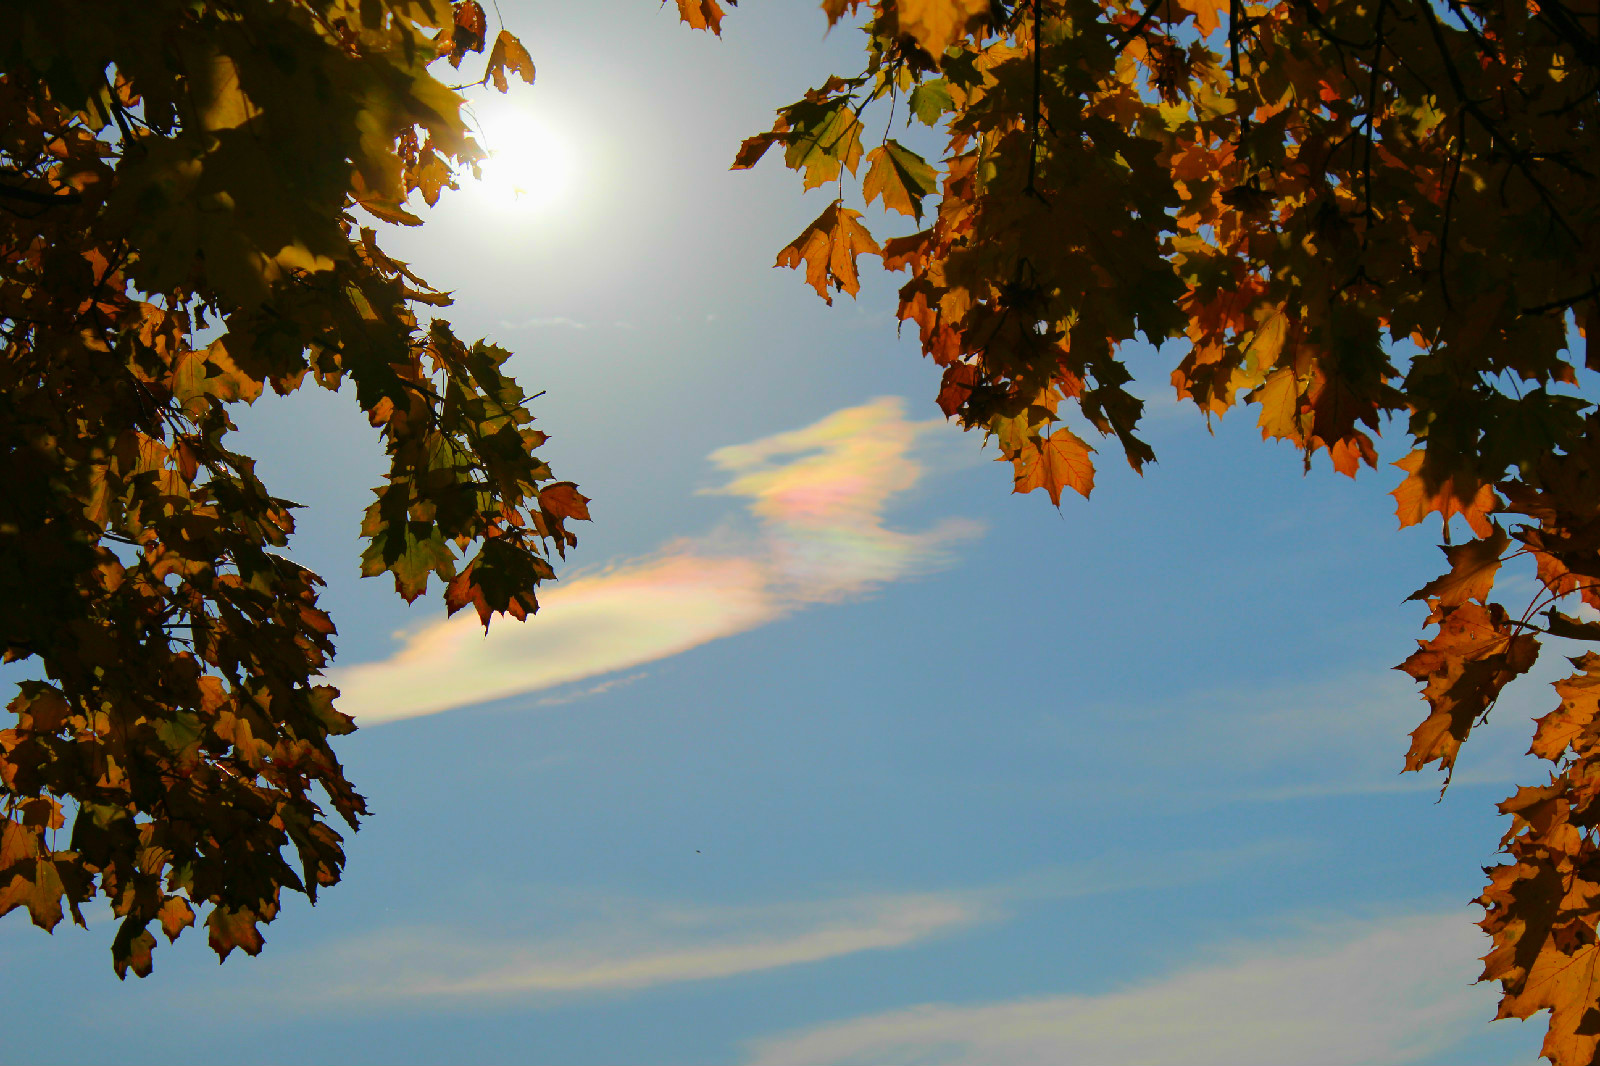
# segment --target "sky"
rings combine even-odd
[[[153,977],[119,984],[109,964],[110,915],[47,936],[15,917],[0,927],[13,1018],[0,1059],[17,1062],[1108,1063],[1531,1063],[1542,1025],[1491,1021],[1497,993],[1474,982],[1487,947],[1472,904],[1504,826],[1493,804],[1542,773],[1525,752],[1532,716],[1548,711],[1556,648],[1464,748],[1453,784],[1398,771],[1423,705],[1396,665],[1415,645],[1424,612],[1405,597],[1443,568],[1434,529],[1395,530],[1391,467],[1352,481],[1261,437],[1248,414],[1211,423],[1173,403],[1165,376],[1182,352],[1129,349],[1159,462],[1137,477],[1105,443],[1093,500],[1011,495],[1008,468],[936,409],[937,373],[893,323],[895,279],[868,272],[860,297],[826,306],[773,256],[827,204],[776,163],[729,173],[737,143],[828,73],[859,70],[860,36],[826,26],[811,0],[751,1],[728,16],[722,41],[687,30],[653,0],[500,0],[499,10],[535,56],[539,83],[474,107],[500,166],[488,189],[446,197],[421,230],[387,234],[390,251],[454,294],[457,333],[504,343],[550,442],[541,455],[592,498],[592,515],[533,620],[481,629],[431,596],[407,608],[383,581],[359,579],[357,525],[382,468],[380,447],[348,394],[267,397],[239,415],[241,442],[276,493],[304,504],[292,553],[324,576],[340,639],[333,677],[363,727],[337,749],[375,814],[350,841],[346,878],[314,907],[293,901],[267,930],[264,954],[219,965],[198,934],[157,949]],[[879,237],[912,228],[869,211]]]

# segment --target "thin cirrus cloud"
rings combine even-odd
[[[716,538],[734,546],[711,551],[683,539],[670,542],[653,555],[559,584],[541,594],[541,611],[527,623],[498,620],[486,635],[470,611],[414,631],[388,659],[336,668],[329,679],[341,689],[341,708],[367,724],[413,717],[562,685],[649,663],[768,623],[808,605],[850,599],[884,583],[928,572],[948,563],[954,546],[979,534],[981,526],[951,518],[924,532],[902,532],[884,524],[890,501],[911,488],[925,471],[917,449],[926,436],[946,429],[941,422],[910,422],[901,399],[892,397],[841,410],[807,427],[712,452],[710,462],[729,479],[712,493],[740,497],[757,523],[757,533]]]
[[[674,983],[717,979],[837,958],[867,951],[903,948],[999,917],[997,911],[972,894],[930,892],[872,895],[809,902],[726,908],[679,908],[616,903],[581,927],[581,935],[559,940],[501,935],[481,938],[437,928],[386,929],[332,946],[311,962],[310,969],[320,975],[312,1008],[337,1009],[364,1002],[418,1001],[438,1005],[512,999],[521,1001],[625,992]],[[286,995],[297,1000],[303,984],[291,981]]]
[[[1090,897],[1136,888],[1216,880],[1268,855],[1280,862],[1297,847],[1292,841],[1273,841],[1220,851],[1174,852],[1157,871],[1140,871],[1124,856],[1109,856],[1076,866],[1039,869],[1004,882],[974,887],[874,893],[739,905],[693,906],[581,893],[528,900],[518,911],[539,914],[542,929],[567,929],[560,937],[518,928],[515,920],[500,923],[492,935],[458,925],[389,925],[315,950],[314,955],[269,962],[285,999],[312,1009],[336,1009],[362,1003],[417,1001],[445,1007],[504,999],[522,1002],[590,997],[690,982],[721,979],[878,951],[904,950],[983,925],[1008,921],[1018,908],[1043,901]],[[315,995],[307,999],[299,974],[318,973]]]
[[[1132,1062],[1160,1064],[1404,1063],[1448,1051],[1483,1031],[1494,1014],[1494,990],[1473,984],[1482,938],[1460,912],[1411,916],[1368,923],[1342,922],[1301,929],[1295,937],[1215,951],[1216,960],[1131,988],[1098,994],[1053,996],[975,1005],[925,1004],[760,1040],[751,1045],[751,1066],[856,1062],[985,1063],[1050,1066],[1063,1062]]]

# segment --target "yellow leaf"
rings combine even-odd
[[[827,303],[832,304],[829,286],[854,296],[859,290],[856,259],[863,254],[881,255],[881,251],[865,227],[858,222],[861,213],[841,206],[836,200],[790,244],[779,253],[775,266],[795,268],[805,261],[807,281]]]
[[[900,32],[911,38],[924,50],[936,58],[942,56],[947,49],[962,38],[989,13],[989,0],[899,0],[895,7]]]
[[[492,80],[496,89],[505,94],[510,86],[505,72],[508,67],[526,83],[532,85],[535,81],[535,67],[530,55],[518,39],[506,30],[501,30],[491,50],[484,80]]]
[[[1261,413],[1258,421],[1264,438],[1288,439],[1300,445],[1304,444],[1309,412],[1302,413],[1302,399],[1297,376],[1292,367],[1282,367],[1273,372],[1256,392],[1254,398],[1260,403]]]
[[[892,139],[867,154],[869,169],[863,183],[864,201],[869,204],[880,195],[885,208],[921,219],[923,198],[933,193],[936,187],[936,172],[922,157]]]

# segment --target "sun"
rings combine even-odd
[[[480,180],[466,182],[473,196],[486,207],[523,216],[545,215],[570,204],[575,194],[577,163],[571,140],[555,124],[523,108],[507,107],[494,110],[483,109],[478,112],[478,140],[489,156],[480,163]]]

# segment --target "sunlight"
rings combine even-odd
[[[462,183],[481,204],[500,212],[512,211],[522,215],[541,215],[570,204],[576,185],[576,160],[571,141],[559,128],[519,106],[493,109],[478,110],[479,140],[489,156],[480,166],[481,180]]]

